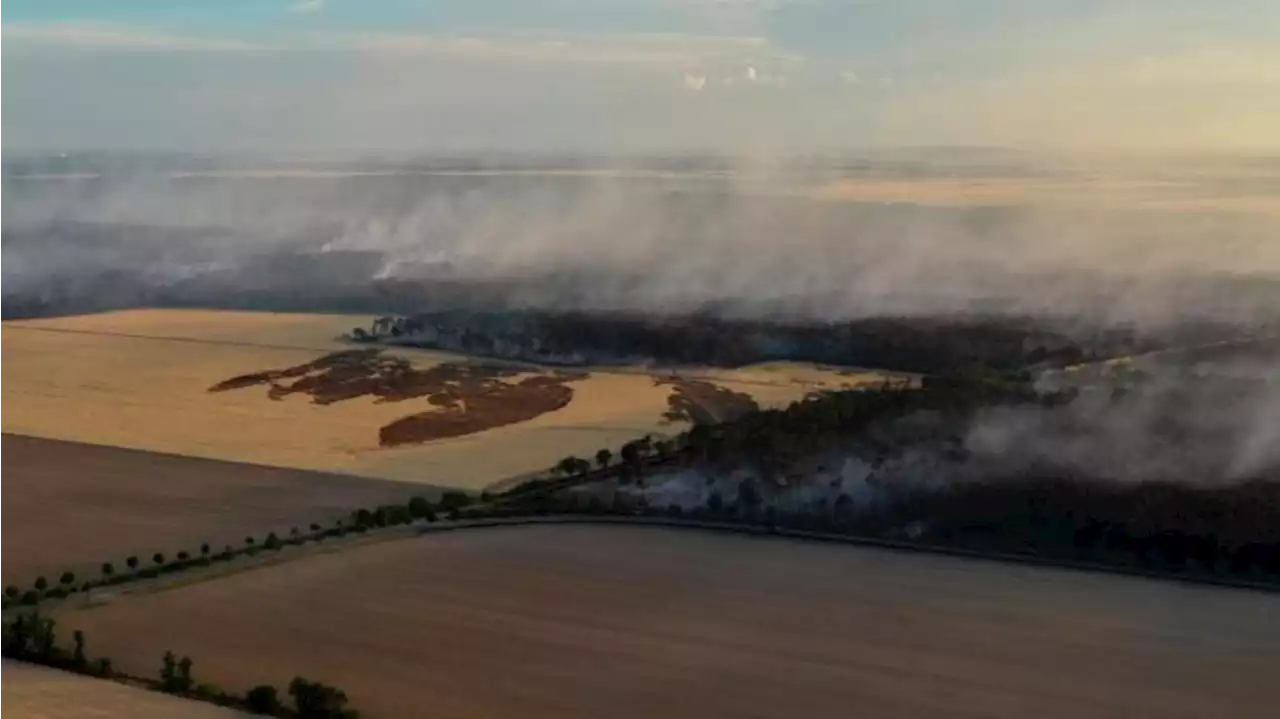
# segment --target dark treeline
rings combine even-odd
[[[1136,340],[1128,333],[1119,331],[1098,336],[1088,348],[1056,331],[1045,329],[1032,320],[1000,317],[920,318],[874,318],[837,322],[738,319],[711,314],[656,316],[627,313],[602,313],[519,310],[483,312],[458,310],[379,318],[370,328],[356,328],[350,335],[354,341],[393,341],[399,344],[452,350],[482,355],[551,362],[610,363],[647,360],[676,365],[706,365],[732,367],[773,360],[789,360],[853,366],[878,366],[906,371],[937,372],[960,366],[983,366],[1006,370],[1036,363],[1063,365],[1134,349]]]
[[[257,685],[242,695],[229,692],[213,684],[196,681],[193,671],[194,661],[188,656],[179,657],[170,650],[163,654],[157,678],[135,677],[118,670],[107,657],[89,658],[85,633],[78,630],[73,632],[71,650],[59,645],[56,620],[33,610],[17,614],[3,625],[2,652],[5,658],[54,668],[94,677],[119,681],[135,686],[237,709],[260,715],[304,719],[359,719],[359,711],[348,707],[348,697],[341,689],[297,676],[288,685],[292,707],[281,700],[278,690],[272,685]]]
[[[1070,393],[1039,395],[1014,376],[931,378],[922,388],[892,387],[817,395],[783,409],[762,411],[719,425],[697,425],[670,441],[630,443],[620,455],[617,470],[621,484],[642,483],[656,471],[681,470],[693,477],[724,477],[737,470],[750,470],[733,492],[713,493],[702,508],[649,506],[642,493],[616,492],[611,498],[575,491],[571,481],[533,480],[510,492],[508,514],[569,512],[647,514],[728,521],[914,542],[935,546],[1280,585],[1280,478],[1265,476],[1242,482],[1197,484],[1081,476],[1050,467],[1038,467],[1018,475],[918,484],[881,482],[875,502],[859,502],[846,494],[825,497],[799,507],[770,503],[770,493],[806,479],[796,468],[804,460],[856,445],[875,462],[928,442],[931,450],[957,465],[966,460],[961,433],[976,411],[995,405],[1056,405],[1073,401]],[[933,436],[889,432],[896,420],[927,411],[943,421],[931,424]],[[590,476],[585,461],[567,457],[558,471],[585,479]]]

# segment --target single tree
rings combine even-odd
[[[72,585],[75,581],[75,574],[69,571],[65,571],[60,577],[60,584],[65,585]]]
[[[137,556],[131,556],[126,559],[126,563],[127,567],[131,570],[136,570],[138,566],[139,561]]]
[[[184,562],[188,560],[191,556],[185,551],[179,551],[176,557],[179,562]]]
[[[33,585],[36,590],[43,592],[48,586],[48,581],[44,576],[40,576],[34,581]]]
[[[274,551],[282,548],[282,542],[276,534],[274,532],[269,533],[264,543],[264,547],[268,550]]]
[[[296,537],[299,535],[300,531],[298,527],[295,526],[290,529],[290,537]]]
[[[83,668],[87,665],[87,661],[84,650],[85,646],[85,637],[83,631],[79,630],[74,630],[73,637],[74,647],[72,661],[73,665],[78,668]]]
[[[200,552],[202,556],[208,556],[211,551],[211,546],[207,543],[202,543],[200,547]]]
[[[247,692],[245,697],[247,708],[254,713],[264,715],[278,715],[282,708],[277,690],[274,686],[266,685],[259,685],[252,688]]]
[[[162,666],[159,673],[162,690],[168,692],[172,692],[176,690],[177,674],[177,659],[173,652],[166,650],[162,657]]]
[[[247,536],[244,541],[247,546],[253,546],[256,540],[251,536]]]
[[[114,565],[110,562],[104,562],[101,566],[101,572],[104,577],[111,577],[114,573]]]
[[[4,594],[5,597],[11,599],[15,599],[20,596],[20,590],[17,586],[13,585],[9,585],[5,587]]]
[[[153,562],[157,566],[165,564],[165,557],[163,553],[157,552],[152,556]]]
[[[598,467],[603,470],[609,466],[609,464],[613,457],[613,453],[607,448],[598,450],[595,456],[596,462]]]
[[[179,692],[185,692],[190,691],[193,685],[191,670],[194,662],[189,657],[184,655],[177,663],[177,669],[176,684]]]
[[[315,532],[319,532],[322,528],[320,524],[316,523],[311,523],[309,526],[310,531],[314,533]]]
[[[97,675],[104,677],[110,677],[113,673],[113,666],[111,660],[108,658],[103,657],[98,659],[96,669]]]
[[[313,682],[296,676],[289,684],[289,693],[294,699],[296,714],[302,719],[341,719],[347,717],[359,716],[354,712],[346,709],[348,698],[342,690],[317,682]]]
[[[431,504],[424,496],[414,496],[409,500],[407,505],[410,515],[414,518],[426,518],[428,514],[433,510]]]

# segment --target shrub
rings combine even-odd
[[[311,523],[309,526],[310,531],[314,533],[321,531],[322,528],[320,524],[316,523]]]
[[[185,551],[179,551],[176,557],[179,562],[186,562],[191,556]]]
[[[257,714],[270,715],[278,715],[282,708],[277,690],[274,686],[266,685],[259,685],[250,689],[245,696],[245,702],[249,710]]]
[[[357,711],[346,709],[348,698],[342,690],[318,682],[314,682],[296,676],[289,684],[289,693],[294,699],[296,713],[302,719],[344,719],[358,716]]]
[[[44,596],[48,598],[57,599],[61,599],[67,597],[67,590],[60,586],[59,587],[55,587],[46,592]]]
[[[426,518],[428,513],[432,510],[431,504],[424,496],[414,496],[409,501],[407,506],[410,516],[416,519]]]

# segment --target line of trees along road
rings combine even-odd
[[[135,677],[117,670],[110,659],[103,657],[90,660],[86,650],[86,637],[82,631],[72,632],[73,647],[70,651],[58,645],[56,620],[33,610],[19,614],[4,624],[2,643],[3,657],[127,684],[262,715],[303,719],[358,719],[359,711],[349,707],[348,697],[341,689],[297,676],[287,685],[292,706],[282,701],[276,688],[270,685],[257,685],[242,695],[228,692],[213,684],[197,682],[193,674],[194,660],[168,651],[163,654],[157,678]]]

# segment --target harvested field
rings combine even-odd
[[[728,421],[759,409],[758,403],[748,394],[734,391],[706,381],[673,378],[669,379],[654,379],[658,386],[671,385],[672,390],[668,400],[669,409],[664,414],[664,419],[674,422],[713,423]]]
[[[119,567],[131,553],[147,557],[157,551],[172,554],[184,549],[193,552],[205,541],[219,548],[228,543],[239,546],[248,533],[260,537],[269,531],[286,532],[294,526],[345,517],[353,507],[405,500],[416,493],[432,494],[419,485],[215,461],[9,435],[2,436],[4,492],[3,581],[28,582],[41,573],[53,575],[69,568],[84,577],[97,576],[101,561],[114,561]]]
[[[194,719],[231,719],[248,716],[236,711],[123,685],[115,682],[90,678],[49,668],[5,660],[3,666],[2,709],[12,712],[9,716],[27,719],[82,719],[89,716],[98,719],[173,719],[178,717]]]
[[[1280,660],[1280,596],[926,555],[655,528],[561,526],[500,528],[441,533],[316,557],[62,615],[65,629],[84,628],[91,644],[128,671],[149,671],[162,650],[173,647],[194,657],[200,678],[233,688],[262,680],[282,684],[296,674],[340,684],[368,717],[780,717],[1266,717],[1280,701],[1280,688],[1271,678]]]
[[[491,363],[472,366],[460,356],[418,351],[385,350],[377,357],[388,366],[409,366],[411,375],[450,388],[381,398],[367,380],[316,384],[316,361],[348,347],[333,339],[362,318],[268,313],[161,310],[132,310],[94,315],[4,323],[3,430],[10,433],[284,467],[317,470],[478,489],[520,475],[545,470],[567,455],[589,456],[602,447],[613,448],[648,433],[662,435],[682,428],[663,419],[673,388],[654,386],[654,378],[644,372],[595,370],[585,378],[554,371],[503,369]],[[798,366],[697,373],[693,378],[750,395],[763,406],[786,404],[814,390],[865,381],[832,371]],[[234,378],[241,390],[209,392],[211,388]],[[476,372],[467,389],[447,376]],[[286,381],[298,391],[273,391],[261,382],[283,385]],[[269,370],[298,371],[298,377],[271,377]]]

